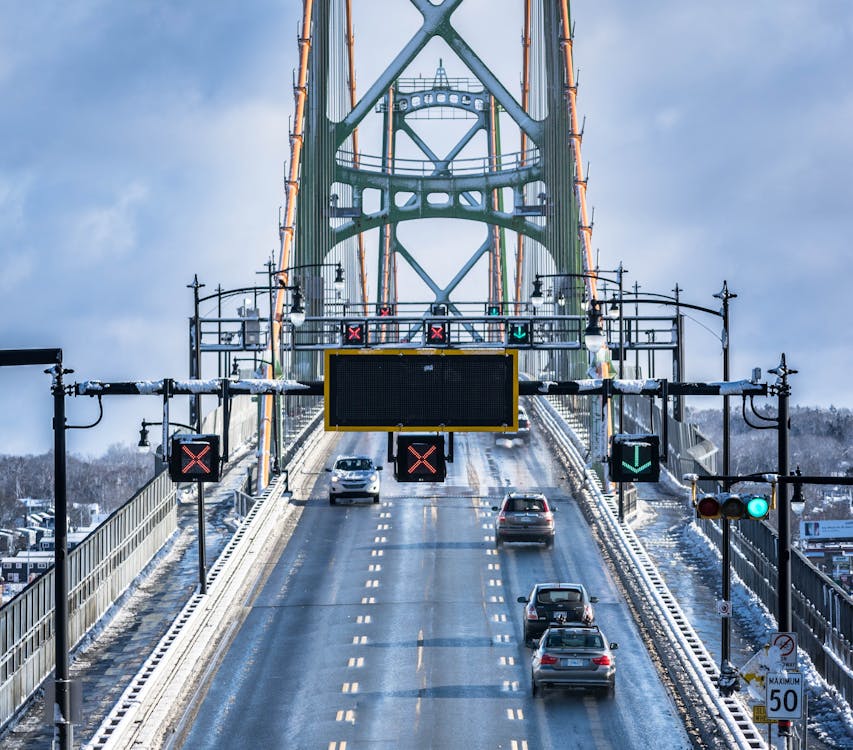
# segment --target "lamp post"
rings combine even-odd
[[[676,284],[673,296],[644,292],[640,295],[636,293],[630,301],[636,304],[657,304],[674,306],[676,310],[676,334],[678,343],[675,361],[678,379],[684,379],[684,358],[682,342],[683,332],[682,309],[694,310],[720,317],[722,322],[721,345],[722,353],[723,381],[728,383],[730,375],[730,332],[729,301],[737,297],[736,293],[730,292],[725,279],[721,290],[712,296],[722,301],[720,310],[684,302],[681,298],[682,289]],[[722,517],[721,521],[722,587],[722,599],[729,602],[731,594],[731,563],[730,520]],[[722,459],[722,475],[729,476],[731,456],[729,395],[724,394],[722,426],[723,434]],[[721,627],[721,674],[728,672],[730,665],[730,619],[723,616]],[[674,418],[680,419],[682,410],[679,398],[674,407]],[[667,419],[666,409],[663,409],[662,419]],[[728,484],[724,482],[723,491],[728,490]]]
[[[199,480],[197,484],[198,500],[197,505],[199,592],[206,595],[206,551],[203,482]],[[139,442],[137,447],[140,452],[146,452],[150,449],[148,426],[164,425],[163,446],[163,459],[168,466],[169,459],[167,438],[166,434],[168,426],[174,426],[189,430],[192,433],[197,431],[193,426],[173,421],[147,421],[143,419],[141,425]]]
[[[587,311],[588,322],[584,335],[584,342],[587,349],[591,354],[596,354],[606,345],[606,338],[601,329],[601,302],[595,295],[596,287],[594,282],[601,280],[617,284],[620,303],[622,298],[624,269],[621,261],[618,268],[613,270],[598,270],[582,273],[568,273],[536,274],[533,283],[534,290],[529,299],[535,310],[543,305],[544,299],[542,292],[542,278],[580,278],[588,281],[590,289],[589,298],[589,307]],[[622,379],[625,354],[624,321],[622,305],[618,306],[619,322],[619,353],[618,376]],[[624,483],[618,482],[618,516],[620,521],[624,521]],[[624,397],[619,394],[619,432],[623,430],[624,416]]]

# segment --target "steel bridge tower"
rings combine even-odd
[[[453,16],[465,0],[385,0],[413,5],[420,14],[420,28],[400,46],[389,66],[360,93],[356,88],[352,0],[304,0],[299,69],[295,78],[295,111],[291,135],[291,156],[286,183],[286,206],[281,218],[279,268],[310,267],[298,272],[310,317],[347,309],[374,316],[377,305],[395,307],[413,302],[446,304],[449,314],[459,314],[460,285],[476,284],[476,299],[498,305],[504,314],[526,314],[533,275],[592,271],[591,222],[587,210],[572,54],[572,34],[568,0],[516,0],[524,23],[518,53],[522,84],[517,98],[474,51],[489,38],[467,41],[453,25]],[[400,226],[413,220],[467,220],[483,224],[482,240],[470,248],[429,242],[418,251],[401,240]],[[552,311],[580,315],[585,301],[597,294],[590,279],[558,279],[547,292]],[[522,366],[534,375],[543,369],[559,371],[562,377],[585,377],[587,363],[584,351],[559,354],[528,353]],[[302,379],[320,377],[321,361],[315,352],[292,352],[288,375]],[[338,263],[346,269],[346,289],[341,297],[332,296],[329,265]],[[427,57],[424,49],[434,38],[442,40],[448,52],[439,60]],[[461,137],[442,135],[441,126],[462,118],[467,126]],[[415,291],[399,281],[404,264],[422,287]],[[286,300],[285,290],[280,290],[275,303],[279,319]],[[517,145],[507,149],[502,130],[518,138]],[[446,275],[450,267],[450,282],[438,283],[439,270]],[[281,275],[287,284],[296,278],[296,273]],[[277,324],[272,332],[275,346],[279,335]],[[429,134],[419,128],[428,118]]]

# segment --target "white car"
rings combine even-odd
[[[531,425],[529,417],[524,407],[518,406],[518,429],[516,432],[498,433],[495,440],[503,439],[512,441],[516,439],[521,440],[524,444],[528,444],[530,440]]]
[[[383,467],[375,465],[372,459],[366,456],[347,456],[343,455],[337,457],[333,467],[325,470],[331,473],[329,495],[329,503],[334,506],[340,497],[371,497],[374,503],[378,503],[380,494],[380,472]]]

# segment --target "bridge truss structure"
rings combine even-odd
[[[284,348],[288,289],[298,283],[309,318],[336,316],[355,311],[368,318],[418,298],[442,305],[448,316],[465,316],[457,301],[466,297],[485,300],[506,314],[526,314],[524,299],[536,274],[574,274],[549,288],[551,304],[561,301],[561,313],[579,315],[597,291],[592,259],[592,223],[587,206],[573,56],[573,37],[568,0],[516,0],[523,26],[517,53],[522,83],[516,96],[476,51],[491,42],[488,35],[466,40],[454,25],[454,16],[466,0],[393,0],[413,6],[421,18],[416,32],[400,44],[389,33],[389,44],[400,47],[388,66],[364,88],[356,86],[353,0],[303,0],[290,161],[286,173],[286,203],[280,219],[279,273],[283,283],[276,293],[270,346],[283,351],[283,374],[296,380],[316,379],[322,370],[322,352],[298,343]],[[528,370],[558,369],[565,378],[583,375],[588,365],[585,352],[568,350],[556,354],[529,353],[523,363]],[[440,220],[460,220],[484,225],[481,239],[467,249]],[[346,272],[346,290],[332,293],[330,265],[341,263]],[[406,222],[430,219],[427,230],[401,232]],[[275,419],[273,399],[266,398],[264,425]],[[497,323],[493,335],[502,339],[505,333]],[[261,436],[268,457],[269,436]],[[429,306],[415,314],[428,315]]]

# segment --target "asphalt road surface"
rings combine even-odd
[[[484,433],[456,436],[455,453],[445,484],[398,484],[386,462],[380,504],[364,500],[328,505],[328,474],[321,470],[334,458],[318,457],[304,497],[300,520],[273,568],[258,572],[258,586],[246,603],[247,615],[186,722],[182,748],[231,750],[237,747],[342,750],[467,749],[560,750],[685,750],[691,746],[564,480],[538,436],[528,445],[499,443]],[[523,645],[520,596],[536,581],[580,581],[599,598],[595,615],[608,640],[619,642],[616,695],[611,698],[555,689],[533,699],[530,688],[530,650]],[[558,504],[555,548],[526,544],[494,546],[492,507],[507,489],[541,490]],[[347,433],[338,440],[337,453],[365,453],[385,463],[386,435]]]

